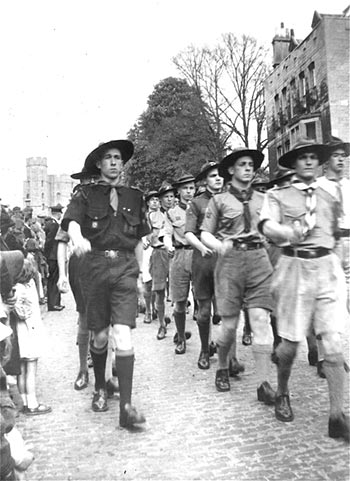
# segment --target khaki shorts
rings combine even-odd
[[[301,342],[308,334],[313,325],[316,334],[331,333],[339,333],[343,331],[346,317],[346,296],[345,279],[338,258],[334,253],[326,256],[314,259],[304,259],[296,257],[281,256],[276,266],[271,286],[271,291],[276,303],[276,307],[278,334],[283,338],[295,342]]]
[[[181,249],[176,249],[175,254],[170,265],[170,292],[171,298],[173,302],[179,302],[184,301],[188,298],[192,274],[191,275],[192,262],[193,250]]]
[[[152,279],[152,291],[158,291],[166,289],[166,284],[169,273],[169,257],[167,251],[163,248],[154,248],[152,254],[150,261],[150,271]]]
[[[244,301],[245,308],[261,308],[272,312],[273,306],[272,297],[270,293],[270,285],[273,269],[270,262],[265,247],[260,249],[243,251],[232,249],[223,256],[219,256],[216,264],[215,273],[215,295],[217,303],[218,312],[221,316],[232,317],[239,316]]]

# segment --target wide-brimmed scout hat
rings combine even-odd
[[[158,192],[159,196],[160,197],[169,192],[175,192],[176,189],[168,182],[166,181],[164,181],[161,185]]]
[[[202,180],[206,177],[210,170],[217,168],[219,168],[219,164],[218,163],[214,161],[210,161],[202,165],[202,166],[199,173],[195,178],[196,183],[197,182]]]
[[[234,164],[238,159],[244,156],[248,156],[252,158],[254,166],[254,171],[256,171],[261,165],[264,159],[264,155],[261,151],[254,149],[250,149],[243,147],[238,147],[225,157],[222,160],[219,165],[219,171],[220,175],[224,178],[225,182],[231,179],[231,177],[228,173],[228,168]]]
[[[151,197],[155,197],[159,198],[159,192],[155,190],[152,190],[148,192],[145,195],[145,201],[148,202],[148,201]]]
[[[196,179],[195,178],[192,174],[188,173],[183,173],[172,183],[173,187],[177,189],[177,188],[181,187],[181,186],[191,182],[195,182]]]
[[[62,213],[63,209],[63,206],[59,203],[54,206],[51,206],[50,209],[52,212],[58,212]]]
[[[19,275],[22,270],[24,261],[24,256],[22,252],[18,250],[14,250],[12,251],[0,251],[0,265],[2,269],[4,265],[7,267],[10,277],[12,284],[14,285]]]
[[[332,136],[330,141],[326,143],[328,150],[329,156],[335,150],[339,148],[344,150],[346,154],[346,156],[350,156],[350,143],[342,141],[341,139],[336,137]]]
[[[71,174],[71,178],[74,179],[79,180],[88,178],[94,176],[98,176],[100,175],[100,171],[96,166],[94,170],[92,169],[89,171],[87,170],[85,166],[84,166],[82,170],[79,172]]]
[[[96,168],[97,170],[96,164],[102,157],[105,152],[110,149],[115,148],[119,150],[124,164],[131,158],[134,152],[134,147],[133,143],[128,140],[113,140],[105,143],[102,143],[89,154],[86,159],[84,165],[85,169],[90,172],[94,172]]]
[[[311,139],[300,138],[292,147],[290,151],[281,156],[278,162],[281,167],[289,168],[293,168],[293,165],[297,157],[303,153],[308,152],[312,152],[317,154],[319,161],[319,165],[323,164],[327,160],[328,154],[328,150],[326,145],[317,143],[317,142]]]
[[[271,178],[270,185],[272,186],[276,184],[278,185],[281,181],[282,182],[291,177],[295,174],[295,170],[291,169],[281,168],[283,167],[277,167],[273,173]]]

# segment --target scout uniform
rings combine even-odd
[[[329,421],[329,436],[349,438],[349,421],[342,411],[344,376],[344,362],[339,334],[342,330],[345,316],[345,305],[344,301],[345,281],[338,257],[333,253],[338,206],[334,198],[327,192],[318,186],[317,181],[305,183],[297,176],[292,179],[291,185],[269,191],[261,214],[260,230],[282,247],[282,254],[276,267],[271,287],[273,295],[277,303],[277,318],[279,335],[284,339],[277,349],[278,357],[278,389],[275,407],[276,418],[285,422],[293,421],[294,417],[290,404],[288,390],[288,382],[298,343],[305,338],[313,324],[316,335],[321,333],[325,349],[324,370],[328,381],[330,394],[331,414]],[[280,158],[279,163],[282,167],[292,168],[304,154],[317,155],[319,164],[325,162],[327,150],[324,145],[317,144],[313,141],[301,139],[292,149]],[[299,231],[298,240],[294,237],[295,228]]]
[[[219,314],[228,320],[238,320],[243,304],[249,309],[256,308],[263,310],[263,314],[253,316],[252,310],[251,323],[255,339],[253,350],[257,368],[257,374],[261,383],[258,388],[258,400],[268,404],[273,404],[275,394],[267,380],[272,346],[272,332],[269,323],[269,313],[273,307],[272,299],[269,292],[271,277],[273,271],[264,244],[264,240],[258,229],[259,216],[265,195],[249,187],[245,190],[239,190],[229,181],[226,192],[215,195],[209,202],[201,229],[209,233],[221,242],[230,242],[232,247],[223,255],[219,256],[216,264],[214,281],[215,285],[215,293]],[[242,157],[248,157],[254,162],[254,171],[260,166],[264,157],[259,151],[247,149],[237,148],[220,162],[220,173],[227,180],[231,178],[227,170]],[[227,326],[226,321],[222,323],[220,335],[217,341],[219,348],[224,353],[228,352],[234,338],[237,325]],[[215,383],[218,391],[230,391],[228,375],[228,369],[221,368],[217,370]]]
[[[210,368],[209,359],[210,308],[212,299],[214,296],[214,271],[217,257],[215,253],[209,256],[203,256],[198,249],[194,248],[193,252],[192,263],[193,293],[196,301],[199,301],[199,316],[197,321],[199,333],[201,341],[201,350],[197,365],[201,369],[206,369]],[[186,218],[185,233],[190,232],[200,239],[200,228],[205,215],[206,209],[210,199],[215,195],[204,187],[202,191],[190,202],[186,212]],[[217,162],[208,162],[202,166],[200,173],[196,176],[196,182],[203,180],[210,171],[218,168]],[[200,301],[210,300],[209,310],[203,314],[203,306],[201,310]]]
[[[136,328],[137,294],[137,280],[139,273],[139,266],[135,256],[135,249],[142,238],[150,232],[146,214],[146,209],[141,190],[122,186],[115,186],[100,181],[95,184],[85,185],[74,195],[68,207],[62,222],[62,229],[68,230],[69,222],[74,221],[79,224],[82,236],[90,241],[91,251],[86,252],[80,265],[81,283],[84,295],[88,327],[97,334],[101,331],[107,332],[108,325],[124,325],[131,328]],[[134,357],[133,349],[125,351],[117,349],[116,356],[117,372],[120,389],[120,426],[129,427],[136,422],[144,422],[143,416],[138,415],[134,408],[129,409],[131,397]],[[105,371],[107,344],[101,349],[93,342],[90,348],[95,372],[95,392],[92,407],[94,411],[105,411],[107,407],[106,398]],[[96,164],[102,159],[105,152],[111,152],[118,149],[125,164],[133,155],[133,145],[130,141],[119,140],[102,144],[89,154],[85,162],[85,167],[89,172],[96,168]]]
[[[193,248],[188,242],[185,237],[186,214],[187,204],[180,202],[176,205],[167,211],[167,221],[164,227],[164,238],[167,237],[175,248],[174,256],[170,264],[170,292],[171,298],[174,303],[187,301],[190,289]],[[178,340],[175,350],[176,354],[184,354],[186,350],[185,335],[185,313],[174,310],[174,317],[177,328]],[[177,181],[172,186],[176,188],[183,185],[194,182],[195,178],[191,174],[186,174],[177,179]]]

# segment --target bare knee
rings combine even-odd
[[[119,325],[115,324],[112,329],[114,342],[117,349],[118,350],[130,350],[133,348],[132,341],[131,329],[129,326],[123,325]]]
[[[273,340],[273,334],[271,326],[270,315],[268,311],[264,309],[260,308],[253,308],[249,310],[249,318],[251,327],[254,337],[254,344],[264,345],[268,345],[272,344]]]

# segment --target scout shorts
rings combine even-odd
[[[167,251],[163,248],[154,248],[152,254],[150,262],[150,271],[152,279],[152,290],[155,291],[164,290],[166,287],[167,280],[169,273],[169,257]]]
[[[81,265],[81,277],[80,279],[86,305],[87,322],[89,330],[97,331],[98,332],[112,324],[117,324],[126,325],[132,328],[136,328],[137,300],[137,280],[139,272],[139,267],[134,254],[125,252],[114,258],[104,257],[92,251],[86,254]]]
[[[184,301],[188,298],[189,293],[191,278],[192,257],[193,253],[193,249],[177,249],[173,258],[170,264],[170,292],[171,298],[173,302],[179,302]]]
[[[200,252],[195,248],[193,252],[192,265],[192,269],[193,287],[194,295],[195,299],[201,300],[210,299],[214,296],[214,274],[217,257],[215,254],[210,257],[203,257]]]
[[[239,316],[244,301],[245,308],[261,308],[272,311],[273,307],[273,303],[270,291],[270,285],[273,269],[270,262],[265,247],[260,249],[248,250],[245,251],[234,249],[229,250],[224,256],[219,256],[216,264],[215,273],[215,294],[217,302],[218,313],[222,316],[233,317]]]
[[[334,253],[323,257],[312,259],[305,259],[282,255],[278,261],[271,285],[271,291],[276,303],[276,307],[278,334],[283,338],[295,342],[300,342],[307,336],[312,325],[316,334],[331,333],[341,333],[344,329],[344,322],[347,317],[346,310],[346,290],[344,274],[341,268],[339,259]]]

